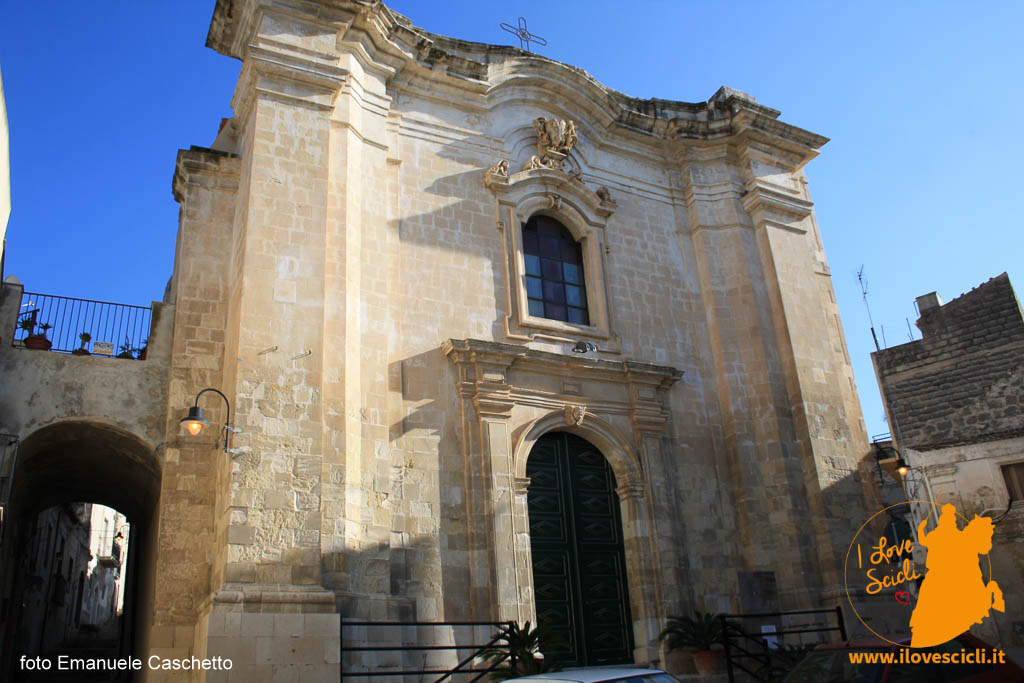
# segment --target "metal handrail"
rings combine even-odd
[[[25,346],[26,337],[41,334],[40,325],[49,324],[51,328],[45,332],[45,337],[52,345],[49,350],[58,352],[97,351],[97,342],[105,342],[114,346],[111,354],[124,358],[143,358],[151,328],[152,315],[151,308],[147,307],[23,291],[16,328],[11,340],[14,346]],[[91,335],[91,341],[83,344],[79,338],[83,332]],[[32,330],[24,329],[30,325]]]
[[[509,658],[508,654],[499,657],[487,669],[473,668],[465,668],[485,651],[496,646],[514,622],[458,621],[409,622],[395,621],[365,621],[355,620],[349,621],[342,619],[340,624],[339,651],[340,667],[339,676],[342,681],[346,678],[392,676],[420,676],[424,674],[441,674],[435,683],[439,683],[460,674],[478,674],[468,682],[473,683],[494,670]],[[500,630],[485,645],[365,645],[345,646],[344,628],[358,626],[387,627],[432,627],[455,626],[494,627]],[[374,671],[345,672],[344,652],[371,652],[461,650],[470,650],[474,651],[451,669],[388,670]],[[512,659],[514,665],[515,659],[513,654]]]
[[[761,680],[755,671],[746,668],[738,659],[753,659],[763,665],[770,664],[770,657],[767,652],[755,653],[742,646],[742,639],[750,640],[765,648],[765,637],[780,638],[785,635],[790,635],[838,631],[842,640],[847,640],[847,634],[843,614],[840,605],[830,609],[800,610],[738,614],[720,614],[723,623],[722,636],[722,644],[724,648],[727,666],[728,679],[730,683],[735,683],[734,666],[742,670],[756,680]],[[765,618],[815,614],[835,614],[838,625],[815,628],[804,628],[785,630],[778,630],[770,633],[748,634],[738,625],[726,620],[731,619]],[[733,648],[739,650],[742,654],[732,654]],[[741,639],[734,643],[732,636],[737,636]]]

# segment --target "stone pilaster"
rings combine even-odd
[[[448,356],[458,364],[458,379],[463,399],[467,433],[466,466],[468,479],[474,482],[468,497],[481,499],[482,504],[470,500],[470,549],[472,592],[475,617],[493,620],[525,620],[520,598],[523,556],[528,554],[517,548],[517,534],[529,531],[514,529],[514,507],[525,513],[525,487],[521,483],[522,493],[515,493],[514,470],[510,421],[513,405],[507,372],[517,355],[474,350],[452,349]],[[466,415],[469,401],[473,407]]]
[[[175,265],[169,294],[176,303],[170,369],[159,517],[159,560],[154,562],[152,620],[146,652],[166,657],[202,656],[202,605],[224,560],[217,487],[224,482],[230,464],[215,431],[227,418],[221,401],[202,404],[215,429],[196,438],[185,435],[179,422],[202,388],[224,386],[225,332],[229,297],[228,264],[240,164],[233,155],[200,148],[179,151],[172,187],[175,199],[182,205],[177,239]],[[149,680],[164,680],[159,672]]]

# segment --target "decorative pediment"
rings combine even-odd
[[[607,187],[603,186],[593,191],[576,177],[563,171],[543,166],[510,174],[508,160],[501,159],[484,172],[484,185],[502,199],[518,204],[528,197],[543,197],[544,208],[552,208],[559,212],[565,206],[572,206],[574,211],[584,218],[584,222],[592,224],[602,223],[614,213],[618,206]]]

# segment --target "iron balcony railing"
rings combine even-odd
[[[96,355],[109,355],[124,358],[145,358],[151,323],[151,308],[29,292],[23,292],[13,343],[17,346],[26,346],[26,338],[43,334],[52,345],[48,350],[69,353],[82,349]],[[83,343],[81,336],[84,332],[91,340]]]

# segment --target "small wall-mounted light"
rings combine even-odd
[[[590,352],[597,351],[596,345],[590,342],[582,341],[583,340],[575,342],[577,343],[571,348],[572,352],[578,353],[582,354]]]
[[[192,436],[196,436],[202,431],[205,426],[209,425],[209,421],[205,419],[201,408],[197,406],[189,407],[188,416],[181,421]]]
[[[899,475],[905,477],[911,469],[910,467],[901,456],[896,463],[896,468]]]
[[[192,436],[198,435],[210,422],[204,418],[202,409],[198,405],[199,398],[203,393],[210,392],[214,392],[223,398],[227,407],[227,412],[224,429],[224,451],[228,453],[228,444],[229,434],[234,431],[239,431],[230,425],[230,404],[226,396],[221,392],[214,388],[205,388],[197,394],[194,405],[189,408],[187,416],[180,421]]]

